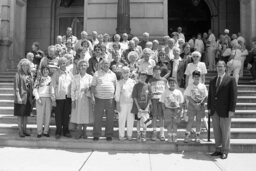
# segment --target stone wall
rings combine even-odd
[[[51,35],[51,10],[52,0],[27,0],[27,25],[26,29],[27,33],[26,42],[26,51],[30,51],[31,50],[31,46],[34,41],[38,41],[41,45],[41,49],[45,50],[50,43]]]
[[[142,35],[143,31],[147,31],[153,36],[158,36],[162,35],[167,34],[167,19],[165,18],[167,15],[167,10],[166,12],[167,7],[166,0],[130,0],[130,19],[131,33],[135,35]],[[96,30],[101,33],[106,32],[112,34],[116,33],[117,21],[116,23],[117,15],[117,0],[85,0],[85,4],[84,23],[86,29],[89,33],[94,30]]]

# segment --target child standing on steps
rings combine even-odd
[[[47,66],[43,66],[41,69],[41,76],[36,79],[34,88],[33,93],[35,97],[36,101],[37,119],[37,136],[39,139],[42,135],[44,136],[49,137],[49,130],[51,111],[52,107],[53,89],[51,85],[51,77],[49,76],[50,70]],[[44,130],[43,128],[44,125]]]
[[[200,82],[200,75],[201,77],[200,71],[196,70],[192,73],[193,83],[194,84],[189,85],[186,89],[184,93],[184,95],[188,100],[188,113],[187,111],[188,117],[188,122],[186,130],[184,142],[188,143],[192,126],[194,122],[194,118],[196,117],[196,137],[195,141],[198,142],[200,142],[200,133],[201,119],[205,117],[205,102],[207,98],[208,94],[207,88],[206,88],[205,84],[201,83]]]
[[[169,89],[166,89],[162,95],[159,101],[162,103],[162,109],[164,112],[164,120],[166,121],[168,132],[168,141],[171,142],[177,142],[177,124],[180,122],[181,118],[182,106],[184,102],[184,98],[182,92],[178,89],[176,87],[176,82],[175,78],[171,77],[168,80],[169,85]]]
[[[164,78],[160,76],[161,72],[161,67],[159,66],[155,66],[153,69],[153,77],[150,81],[150,85],[152,94],[152,100],[151,98],[152,106],[152,112],[153,120],[152,118],[153,129],[152,140],[155,141],[157,140],[157,134],[156,130],[157,124],[157,119],[159,119],[160,123],[160,140],[163,141],[165,140],[164,131],[164,118],[162,107],[161,101],[160,103],[159,100],[161,96],[165,90],[167,86],[167,80]]]
[[[146,120],[149,119],[149,107],[151,103],[151,95],[150,86],[146,83],[147,75],[146,73],[139,73],[138,83],[136,84],[135,85],[133,89],[132,95],[133,101],[134,99],[133,106],[131,112],[132,113],[135,115],[135,119],[137,120],[137,139],[138,141],[143,140],[141,141],[146,141],[146,137],[147,125],[144,121],[148,121]],[[143,127],[143,130],[142,135],[140,131],[141,126]]]

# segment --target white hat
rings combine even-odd
[[[229,30],[227,28],[226,30],[225,28],[224,33],[229,34]]]

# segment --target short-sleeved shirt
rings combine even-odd
[[[150,86],[152,94],[152,99],[160,99],[161,96],[163,92],[164,92],[167,85],[167,81],[166,79],[161,77],[162,78],[156,79],[158,78],[152,78],[150,81]]]
[[[196,70],[200,71],[201,75],[203,75],[207,74],[207,71],[206,66],[204,62],[200,62],[196,64],[192,63],[189,63],[187,66],[185,73],[185,75],[189,76],[188,85],[193,84],[192,73]],[[201,78],[200,77],[200,82],[202,82]]]
[[[166,89],[162,95],[159,101],[164,104],[166,108],[176,108],[180,107],[180,104],[184,102],[184,98],[182,92],[180,90],[176,89],[172,91],[168,89]]]
[[[151,75],[153,75],[153,69],[156,64],[154,60],[150,59],[149,60],[147,63],[144,59],[142,59],[138,61],[138,72],[148,73],[146,74]]]
[[[205,96],[206,98],[208,96],[208,92],[206,87],[205,84],[199,83],[198,85],[192,84],[187,87],[184,93],[184,96],[188,96],[192,98],[196,103],[198,103],[205,99]]]
[[[136,98],[139,105],[142,110],[145,110],[149,102],[151,96],[151,92],[150,87],[147,83],[138,82],[134,87],[133,89],[132,96],[133,99]],[[131,112],[132,113],[136,114],[138,113],[138,109],[136,103],[135,105],[135,101],[133,102],[133,106]]]
[[[104,99],[110,99],[114,98],[116,83],[117,83],[117,79],[115,73],[114,73],[110,70],[109,70],[106,72],[99,70],[100,71],[96,71],[93,77],[92,84],[92,86],[95,86],[95,91],[96,91],[95,95],[97,98]]]

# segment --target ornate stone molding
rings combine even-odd
[[[0,46],[5,46],[9,47],[12,43],[13,41],[9,38],[4,38],[0,39]]]

